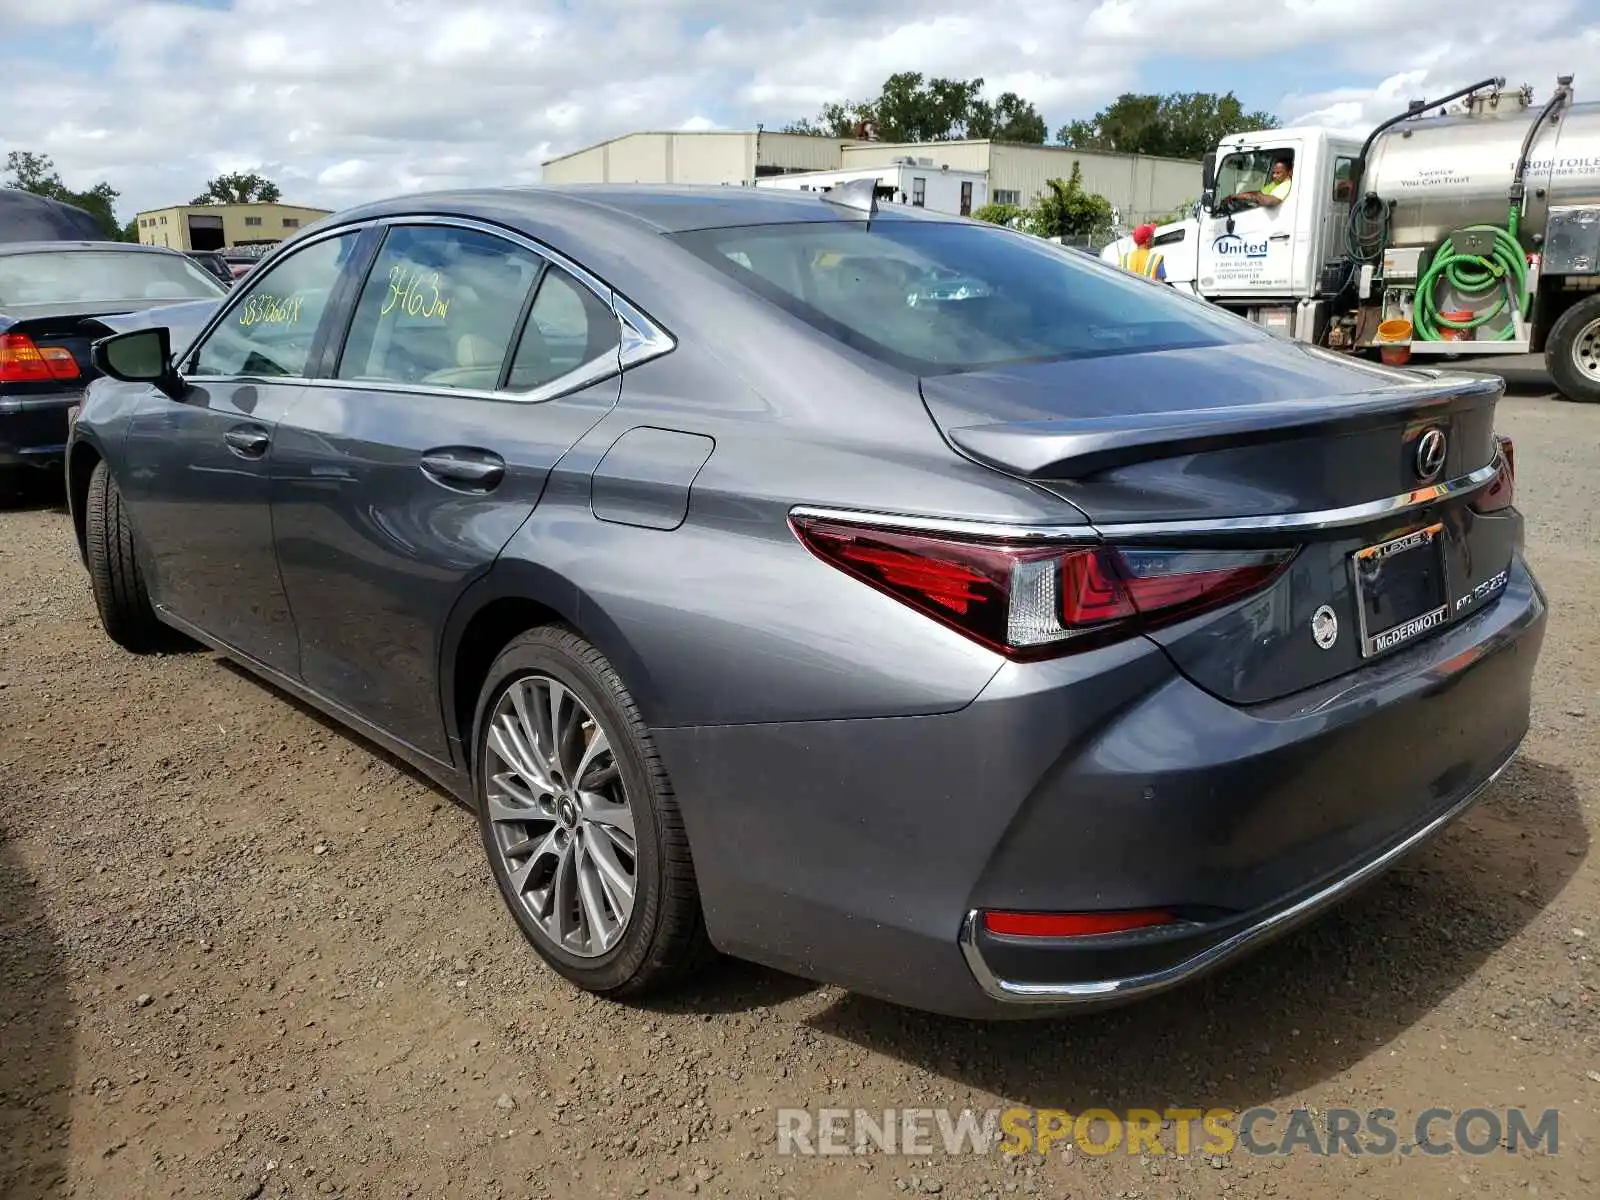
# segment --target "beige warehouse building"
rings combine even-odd
[[[634,132],[543,163],[543,179],[550,183],[668,183],[751,187],[756,180],[789,173],[877,167],[899,162],[984,173],[990,202],[1029,205],[1039,198],[1050,178],[1069,178],[1075,162],[1081,166],[1084,188],[1110,200],[1124,226],[1161,218],[1200,196],[1201,165],[1187,160],[1075,150],[1063,147],[978,140],[914,143],[891,143],[758,131]]]
[[[140,243],[184,250],[218,250],[232,247],[273,244],[292,236],[301,228],[329,215],[331,210],[273,203],[186,205],[137,213],[137,226]]]

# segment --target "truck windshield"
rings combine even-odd
[[[700,230],[674,235],[679,244],[733,279],[817,329],[870,356],[923,376],[977,370],[1009,363],[1210,346],[1251,340],[1259,334],[1243,321],[1079,253],[1024,234],[974,224],[885,218],[866,223],[827,221]]]

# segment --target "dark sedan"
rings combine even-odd
[[[1461,815],[1512,758],[1526,731],[1546,603],[1524,560],[1510,445],[1493,431],[1501,384],[1485,378],[1393,370],[1308,348],[1024,234],[859,198],[731,189],[609,188],[485,190],[406,198],[332,216],[274,252],[181,354],[160,327],[110,336],[69,452],[69,498],[98,609],[109,636],[135,652],[198,639],[411,761],[475,809],[494,878],[527,939],[560,974],[601,995],[640,995],[684,973],[713,948],[917,1007],[978,1016],[1036,1014],[1152,993],[1220,965],[1333,903]]]
[[[180,254],[169,250],[122,243],[55,241],[0,243],[0,486],[23,469],[59,468],[67,439],[69,410],[80,401],[85,385],[97,375],[88,353],[92,340],[118,328],[115,317],[170,304],[202,301],[213,307],[226,289]]]

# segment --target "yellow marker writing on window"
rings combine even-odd
[[[302,297],[298,295],[283,296],[258,292],[249,296],[241,307],[238,324],[245,327],[268,324],[291,325],[299,323],[302,311]]]
[[[388,273],[388,294],[379,315],[387,315],[394,311],[399,311],[411,316],[443,320],[447,317],[450,300],[441,296],[439,287],[440,277],[436,271],[425,278],[422,270],[411,271],[397,264]]]

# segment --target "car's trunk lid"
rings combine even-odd
[[[1473,510],[1474,481],[1492,474],[1498,453],[1492,423],[1503,384],[1491,377],[1389,370],[1293,344],[1252,342],[1204,349],[1110,355],[924,378],[921,389],[931,415],[952,445],[965,456],[1044,487],[1074,504],[1111,540],[1175,546],[1280,546],[1297,551],[1288,571],[1262,593],[1154,634],[1195,682],[1233,703],[1265,702],[1317,684],[1426,638],[1435,627],[1470,616],[1497,596],[1522,526],[1513,510],[1487,517]],[[1356,584],[1356,552],[1435,525],[1422,547],[1382,557],[1381,582],[1369,555],[1367,583]],[[1438,440],[1429,433],[1443,434],[1443,461],[1431,461]]]

